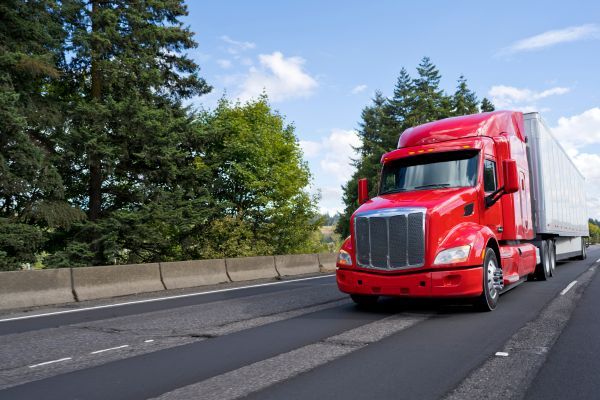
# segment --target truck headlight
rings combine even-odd
[[[434,263],[435,265],[457,263],[466,261],[468,259],[471,247],[470,245],[465,245],[463,246],[455,247],[441,251],[436,257]]]
[[[352,261],[351,256],[348,252],[344,250],[340,250],[338,254],[337,260],[337,264],[339,265],[346,266],[352,266]]]

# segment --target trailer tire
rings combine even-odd
[[[369,295],[351,294],[350,296],[353,301],[360,307],[364,307],[366,308],[375,306],[378,300],[379,296],[375,295]]]
[[[546,280],[550,278],[551,274],[550,258],[548,241],[544,240],[541,242],[540,255],[541,260],[540,264],[536,265],[535,276],[537,280]]]
[[[584,238],[582,236],[581,240],[582,244],[582,251],[581,255],[577,256],[576,259],[581,260],[585,260],[587,257],[587,251]]]
[[[485,251],[485,258],[482,266],[483,272],[483,279],[482,283],[483,289],[482,294],[476,299],[475,306],[481,311],[485,311],[487,312],[492,311],[497,307],[500,292],[494,287],[494,271],[499,268],[498,259],[493,248],[487,247]]]
[[[556,264],[556,251],[555,244],[553,240],[548,240],[549,253],[550,261],[550,276],[555,276]]]

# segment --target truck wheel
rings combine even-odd
[[[375,305],[377,303],[379,296],[373,295],[367,295],[351,294],[350,296],[353,301],[359,306],[364,307],[371,307]]]
[[[549,240],[548,242],[549,248],[550,268],[550,276],[554,276],[555,275],[556,263],[556,253],[555,244],[553,240]]]
[[[492,311],[496,308],[499,296],[499,291],[495,282],[494,277],[500,267],[499,266],[496,255],[493,249],[488,247],[486,249],[485,258],[483,264],[483,292],[479,298],[477,299],[475,304],[478,309],[482,311]]]
[[[582,251],[581,255],[577,256],[576,259],[581,260],[585,260],[587,257],[587,251],[584,238],[581,238],[582,246]]]
[[[535,272],[535,276],[537,280],[547,280],[551,275],[551,270],[549,250],[548,241],[544,240],[541,243],[540,251],[541,263],[536,266]]]

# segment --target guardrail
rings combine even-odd
[[[200,260],[124,265],[0,272],[0,310],[57,304],[182,288],[198,287],[223,283],[325,272],[331,272],[335,270],[336,255],[332,253],[320,253],[318,254],[306,254]]]

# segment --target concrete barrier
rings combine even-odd
[[[197,260],[177,262],[166,262],[160,263],[161,274],[166,288],[170,289],[185,288],[223,283],[229,281],[226,271],[225,263],[225,259],[215,259],[211,260]]]
[[[73,281],[75,293],[80,301],[126,295],[148,292],[164,290],[164,287],[161,281],[159,267],[158,263],[143,264],[73,268]]]
[[[66,268],[64,269],[55,269],[24,271],[18,271],[0,272],[0,309],[19,308],[72,302],[75,300],[72,292],[70,269]]]
[[[315,273],[320,273],[318,255],[316,254],[299,254],[297,255],[281,255],[275,256],[275,266],[280,275],[284,276],[289,275],[297,275]]]
[[[261,256],[257,257],[233,258],[226,258],[226,266],[228,274],[232,281],[242,281],[278,277],[278,274],[275,268],[275,261],[274,256]]]
[[[319,253],[318,256],[320,268],[321,272],[334,272],[336,268],[337,253]]]

